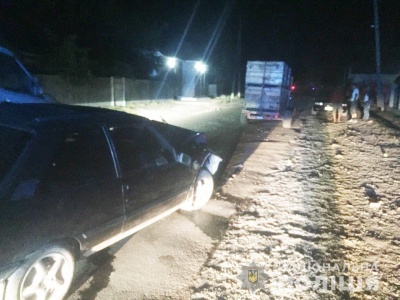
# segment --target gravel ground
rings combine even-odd
[[[215,198],[235,203],[237,212],[231,219],[227,230],[221,242],[216,246],[201,270],[198,279],[192,286],[192,299],[399,299],[400,291],[400,184],[400,133],[394,117],[383,125],[381,121],[332,124],[310,114],[306,108],[298,117],[292,129],[284,129],[275,123],[254,123],[247,126],[229,166],[226,181],[217,194]],[[258,277],[250,277],[257,271]]]

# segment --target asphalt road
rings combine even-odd
[[[236,212],[234,205],[228,202],[217,200],[213,200],[206,208],[196,212],[177,212],[107,249],[89,258],[78,261],[76,269],[76,278],[70,291],[69,300],[82,299],[86,300],[95,299],[180,299],[190,297],[189,285],[196,279],[197,274],[220,239],[228,226],[229,217]],[[166,105],[151,105],[129,109],[129,111],[146,116],[152,119],[161,119],[172,124],[191,129],[206,132],[210,147],[220,156],[224,159],[222,169],[224,170],[234,150],[242,129],[240,122],[240,112],[242,107],[240,101],[226,102],[216,100],[191,103],[174,103]],[[217,176],[221,178],[222,172]]]

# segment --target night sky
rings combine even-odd
[[[375,72],[375,52],[373,0],[282,0],[278,1],[244,0],[173,0],[167,1],[143,0],[85,0],[41,0],[2,0],[0,10],[0,42],[18,52],[26,52],[48,57],[54,56],[67,37],[73,37],[74,45],[85,50],[93,64],[89,67],[101,71],[128,69],[143,71],[146,67],[141,65],[141,54],[158,52],[164,55],[175,55],[182,59],[204,59],[210,66],[210,76],[232,80],[233,74],[239,70],[243,73],[246,60],[284,60],[292,67],[296,80],[315,78],[324,81],[341,80],[350,69],[354,72]],[[398,73],[400,69],[400,0],[379,0],[382,72]]]

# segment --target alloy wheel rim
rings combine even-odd
[[[207,178],[201,178],[197,183],[196,190],[195,201],[194,205],[198,207],[203,205],[208,202],[209,198],[211,197],[213,186],[212,181]]]
[[[58,300],[63,298],[68,289],[73,277],[73,268],[67,258],[62,253],[51,253],[38,259],[29,269],[26,273],[21,283],[20,292],[20,298],[24,300],[29,300],[33,299],[42,300]]]

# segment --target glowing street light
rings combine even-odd
[[[205,74],[207,70],[207,65],[200,61],[196,61],[194,65],[194,68],[199,75],[198,74],[199,84],[199,88],[200,96],[204,96],[206,93],[205,94],[206,87]]]
[[[207,71],[207,65],[206,65],[203,63],[199,61],[197,61],[194,66],[195,70],[200,73],[203,74]]]
[[[168,68],[173,69],[176,67],[177,63],[177,58],[173,57],[167,57],[166,64]]]

